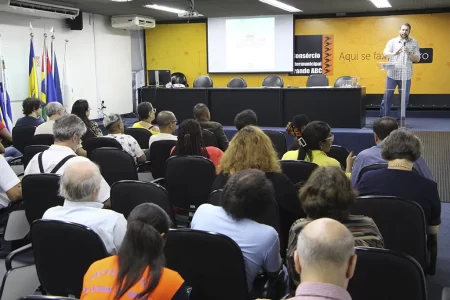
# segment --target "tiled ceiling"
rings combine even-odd
[[[176,14],[144,8],[143,5],[148,4],[158,4],[186,10],[189,6],[189,0],[135,0],[128,2],[114,2],[110,0],[62,0],[60,3],[72,4],[83,11],[107,15],[111,15],[136,14],[153,17],[159,21],[168,21],[179,20]],[[195,0],[195,9],[206,17],[219,17],[242,16],[265,15],[282,14],[287,12],[256,0]],[[286,3],[294,6],[304,11],[299,15],[318,14],[355,13],[373,12],[382,11],[382,9],[377,9],[369,0],[281,0]],[[392,6],[388,11],[399,10],[413,10],[443,8],[450,8],[450,0],[389,0]]]

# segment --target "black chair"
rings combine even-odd
[[[25,147],[31,145],[34,135],[36,128],[35,126],[25,125],[23,126],[17,126],[13,127],[12,131],[13,145],[16,149],[22,153],[24,153],[24,151]]]
[[[22,180],[22,190],[26,217],[30,225],[36,220],[41,219],[44,214],[50,207],[61,206],[64,204],[64,198],[59,196],[59,186],[60,176],[55,174],[28,174]]]
[[[276,75],[269,75],[271,76],[267,76],[263,81],[262,86],[265,87],[284,87],[284,83],[283,79],[280,76]]]
[[[230,238],[220,234],[188,229],[179,229],[177,230],[172,230],[167,234],[165,248],[166,267],[176,271],[182,276],[188,286],[192,287],[192,291],[190,295],[190,300],[202,300],[206,299],[225,300],[250,300],[248,291],[244,260],[240,247]]]
[[[287,152],[287,143],[284,134],[278,131],[268,130],[263,130],[263,131],[270,139],[278,155],[278,158],[281,159],[283,155]]]
[[[141,128],[125,128],[124,133],[133,137],[138,143],[141,149],[148,149],[149,147],[149,141],[152,134],[149,130]]]
[[[307,80],[306,86],[309,87],[316,87],[325,86],[329,86],[329,81],[327,76],[322,74],[317,74],[315,75],[310,75]]]
[[[154,179],[164,178],[166,171],[166,163],[167,159],[171,156],[171,149],[175,146],[177,142],[172,140],[163,140],[159,141],[153,142],[149,152],[150,154],[151,168],[151,172]]]
[[[101,173],[103,177],[110,186],[116,182],[123,180],[138,180],[137,167],[133,158],[125,151],[120,149],[108,147],[104,147],[93,150],[90,156],[91,160],[99,165]]]
[[[218,147],[217,140],[217,139],[213,132],[210,131],[206,129],[203,129],[202,132],[202,134],[205,146],[209,146]]]
[[[232,88],[245,88],[247,87],[247,83],[246,82],[243,78],[239,77],[237,77],[232,79],[231,79],[227,85],[227,87]]]
[[[73,295],[79,298],[82,290],[83,278],[90,265],[94,262],[100,260],[109,256],[104,244],[100,237],[93,231],[83,225],[52,220],[36,220],[31,227],[31,238],[35,260],[36,268],[42,288],[48,294],[66,296]]]
[[[351,208],[351,214],[358,215],[364,215],[372,218],[383,236],[385,248],[407,254],[411,256],[421,265],[424,270],[430,265],[428,256],[427,245],[427,241],[426,220],[421,206],[415,202],[390,196],[363,196],[358,198]]]
[[[173,212],[168,193],[163,187],[157,184],[150,182],[124,180],[114,183],[111,187],[111,209],[122,214],[127,219],[132,210],[137,206],[143,203],[153,203],[161,207],[169,216],[173,222],[175,221]]]
[[[357,261],[355,272],[353,278],[349,281],[348,290],[353,300],[378,300],[382,299],[391,300],[427,300],[427,294],[425,277],[419,264],[410,256],[398,252],[382,249],[372,248],[356,247]]]
[[[208,202],[208,203],[213,205],[216,206],[222,206],[222,200],[223,190],[221,189],[217,189],[219,190],[215,190],[209,195]]]
[[[295,160],[281,160],[280,163],[282,170],[283,174],[285,174],[291,181],[294,185],[299,183],[303,183],[307,181],[312,173],[318,166],[315,164],[310,162]]]
[[[106,147],[111,147],[119,149],[123,149],[120,143],[116,140],[112,138],[106,137],[92,137],[85,141],[83,146],[87,153],[89,159],[90,158],[91,160],[91,155],[94,150],[99,148]]]
[[[32,145],[46,145],[50,146],[54,144],[54,135],[52,134],[39,134],[34,136],[32,140]]]
[[[346,170],[346,161],[348,156],[350,152],[345,148],[341,146],[336,145],[332,145],[330,150],[327,154],[328,156],[333,158],[337,160],[340,164],[342,169],[345,170]]]
[[[44,151],[49,149],[49,146],[45,145],[31,145],[26,147],[25,148],[23,154],[22,163],[23,161],[24,169],[25,169],[33,157],[37,154]]]
[[[370,165],[363,167],[358,175],[357,182],[359,182],[364,174],[367,172],[375,170],[384,169],[388,167],[388,164],[386,163],[378,163],[376,164]]]
[[[196,88],[209,88],[213,87],[213,83],[212,79],[208,76],[201,76],[197,78],[196,78],[193,84],[193,87]]]
[[[343,85],[344,81],[351,80],[354,78],[351,76],[342,76],[338,78],[337,78],[335,82],[334,87],[339,88],[337,87],[341,87]]]
[[[176,72],[171,75],[171,83],[174,84],[182,84],[186,86],[187,86],[187,79],[185,75],[183,73],[179,72]]]

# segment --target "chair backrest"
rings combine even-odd
[[[46,145],[50,146],[54,144],[54,135],[52,134],[36,134],[38,135],[34,135],[32,141],[32,145]]]
[[[282,78],[280,76],[276,75],[269,75],[271,76],[267,76],[263,81],[262,86],[265,87],[282,87],[284,86],[284,82]]]
[[[213,205],[216,206],[222,206],[222,200],[223,190],[221,189],[217,189],[219,190],[215,190],[210,194],[208,199],[208,203]]]
[[[165,246],[166,267],[176,271],[182,276],[185,281],[186,285],[192,287],[192,291],[189,298],[193,300],[215,299],[216,300],[250,300],[248,291],[244,261],[241,249],[233,240],[226,236],[220,234],[194,230],[190,229],[178,229],[176,230],[171,230],[167,235]]]
[[[213,87],[213,83],[212,79],[208,76],[201,76],[197,78],[196,78],[193,84],[193,87],[196,88],[208,88]]]
[[[112,138],[106,137],[93,137],[88,139],[83,143],[84,148],[87,152],[88,158],[91,158],[91,155],[94,150],[99,148],[106,147],[111,147],[119,149],[123,149],[120,143],[116,140]]]
[[[149,152],[150,152],[151,170],[152,175],[154,179],[164,178],[166,171],[166,163],[167,159],[171,156],[171,149],[175,146],[177,142],[172,140],[162,140],[153,142]]]
[[[187,79],[185,75],[183,73],[179,72],[176,72],[171,75],[171,83],[174,84],[182,84],[186,86],[187,84]]]
[[[195,211],[201,204],[206,203],[211,192],[213,183],[216,177],[216,170],[214,165],[209,159],[198,156],[173,156],[168,159],[166,163],[166,176],[165,174],[166,183],[172,205],[180,209],[187,211]]]
[[[281,160],[280,163],[282,170],[283,174],[285,174],[291,181],[294,184],[307,181],[312,173],[318,166],[315,164],[310,162],[295,160]]]
[[[72,295],[79,298],[82,290],[83,278],[90,265],[94,262],[109,256],[104,244],[100,237],[93,231],[83,225],[52,220],[36,220],[31,227],[31,237],[36,267],[41,285],[48,294],[65,296]]]
[[[309,87],[329,86],[329,81],[327,76],[322,74],[316,74],[314,75],[310,75],[307,80],[306,86]]]
[[[346,161],[348,156],[350,152],[345,148],[341,146],[336,145],[332,145],[330,150],[327,154],[328,156],[333,158],[337,160],[340,164],[342,169],[345,170],[346,168]]]
[[[103,177],[110,186],[116,182],[122,180],[138,180],[136,165],[134,159],[126,151],[116,148],[106,147],[96,149],[91,153],[90,158],[91,160],[99,165],[101,173]]]
[[[427,294],[425,277],[420,266],[414,259],[407,255],[393,251],[384,249],[356,247],[357,260],[356,269],[353,277],[349,282],[348,290],[353,300],[375,300],[384,299],[407,300],[427,300]]]
[[[208,146],[218,147],[217,139],[214,133],[206,129],[203,129],[202,132],[202,134],[205,145],[205,146],[209,147]]]
[[[363,175],[364,174],[367,172],[369,172],[375,170],[384,169],[388,167],[388,164],[386,163],[378,163],[376,164],[370,165],[363,167],[358,175],[357,182],[359,182]]]
[[[149,147],[149,141],[152,134],[149,130],[141,128],[125,128],[124,133],[133,137],[138,143],[141,149],[148,149]]]
[[[28,164],[35,155],[48,149],[49,149],[49,146],[45,145],[28,145],[30,146],[26,146],[23,153],[23,157],[22,161],[24,165],[24,169],[26,168]]]
[[[55,174],[43,174],[30,174],[25,176],[22,180],[22,190],[25,207],[25,214],[30,225],[36,220],[41,219],[44,214],[49,208],[61,205],[62,207],[65,199],[59,196],[59,184],[60,176]]]
[[[168,193],[165,188],[157,184],[150,182],[123,180],[113,184],[111,188],[111,209],[122,214],[127,219],[132,210],[137,206],[143,203],[153,203],[161,207],[169,216],[173,222],[175,221],[173,212]]]
[[[278,158],[281,159],[283,155],[287,152],[287,143],[284,134],[278,131],[270,130],[263,130],[264,133],[270,138],[275,149],[278,155]]]
[[[13,127],[12,131],[13,145],[16,149],[22,153],[24,153],[24,151],[25,147],[31,145],[34,135],[36,128],[35,126],[28,125],[24,125],[22,126],[17,126]]]
[[[355,215],[364,215],[372,218],[383,236],[385,248],[388,249],[405,253],[413,257],[425,269],[428,265],[426,231],[426,220],[421,206],[415,202],[390,196],[363,196],[358,198],[351,208],[351,213]]]
[[[354,78],[351,76],[342,76],[338,78],[337,78],[335,82],[334,87],[341,87],[344,82],[348,80],[352,80]]]
[[[239,77],[237,77],[232,79],[231,79],[227,85],[227,87],[232,88],[245,88],[247,87],[247,83],[246,82],[243,78]]]

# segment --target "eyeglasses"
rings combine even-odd
[[[325,139],[325,141],[329,140],[331,144],[333,143],[334,139],[334,135],[331,135],[331,136]]]

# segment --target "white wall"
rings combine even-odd
[[[29,23],[31,22],[34,29],[34,41],[35,55],[41,57],[43,50],[44,32],[48,33],[47,44],[50,50],[51,35],[50,30],[53,26],[55,33],[55,46],[61,78],[63,73],[65,39],[69,40],[68,49],[68,55],[69,75],[74,93],[74,99],[84,99],[88,100],[92,109],[90,118],[98,118],[97,110],[101,101],[105,101],[106,112],[123,113],[128,113],[132,111],[131,41],[129,32],[124,30],[117,30],[112,28],[108,17],[84,13],[83,17],[84,27],[82,31],[71,31],[65,23],[65,20],[45,19],[39,19],[28,16],[0,12],[0,40],[1,50],[6,63],[8,82],[8,90],[12,101],[13,119],[15,120],[22,116],[21,103],[27,97],[28,87],[29,33]],[[38,70],[39,78],[41,75],[41,68],[39,65]],[[98,71],[97,75],[98,85],[96,81],[96,62]]]

